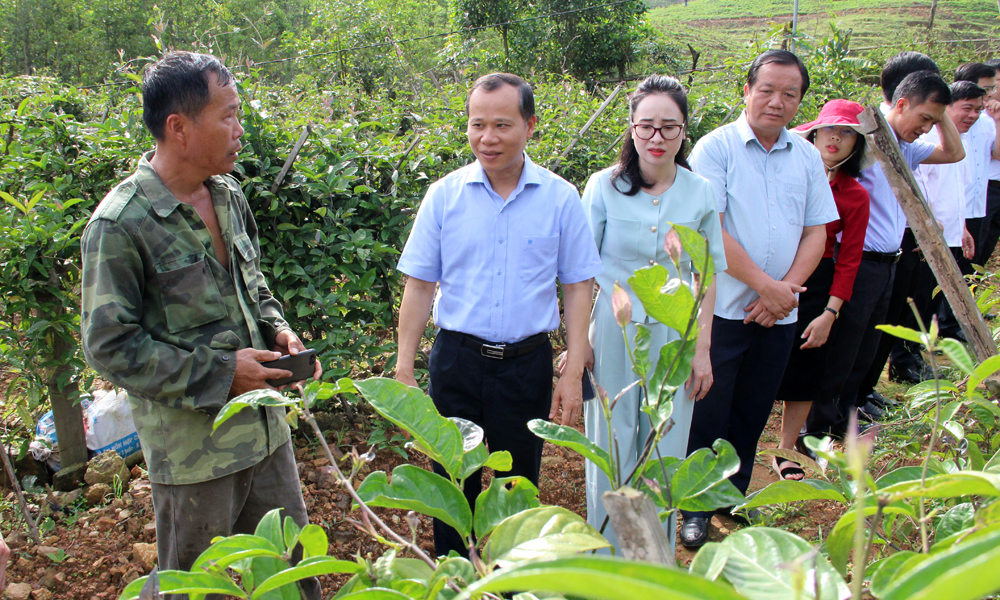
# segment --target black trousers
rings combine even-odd
[[[493,359],[462,343],[463,334],[441,329],[436,338],[429,360],[429,393],[440,413],[446,417],[458,417],[471,421],[484,429],[486,442],[491,452],[507,450],[513,458],[510,472],[496,472],[497,476],[524,476],[537,486],[539,479],[543,441],[528,429],[527,424],[532,419],[547,419],[551,406],[553,369],[551,344],[547,339],[533,351],[520,357],[503,360]],[[454,550],[463,556],[468,557],[466,543],[455,529],[436,519],[433,525],[436,554],[442,556]],[[464,491],[471,509],[482,489],[481,470],[466,479]],[[449,477],[440,465],[434,464],[434,472]]]
[[[888,307],[882,323],[893,325],[906,325],[908,315],[912,314],[906,300],[917,295],[920,282],[919,275],[919,267],[922,262],[921,254],[913,251],[918,247],[912,232],[908,227],[905,231],[901,246],[902,253],[900,259],[896,264]],[[897,338],[893,336],[879,336],[877,347],[858,388],[858,397],[865,397],[872,393],[880,378]]]
[[[980,237],[976,239],[977,253],[973,263],[985,266],[992,255],[1000,238],[1000,181],[989,180],[987,191],[987,211],[985,216],[982,220],[982,227],[980,231]]]
[[[879,344],[882,332],[874,328],[883,323],[891,295],[896,264],[882,263],[863,259],[860,263],[850,301],[844,304],[827,343],[830,347],[827,353],[827,365],[824,378],[818,384],[820,401],[814,402],[805,425],[806,434],[818,436],[828,433],[840,435],[845,431],[850,413],[858,403],[858,390]]]
[[[711,358],[714,382],[706,397],[695,403],[687,451],[689,455],[699,449],[709,447],[718,439],[725,439],[733,445],[740,459],[740,469],[729,479],[744,495],[750,485],[758,441],[766,425],[791,352],[796,328],[795,324],[781,325],[765,328],[755,323],[745,324],[741,321],[725,319],[716,316],[713,321]],[[685,516],[707,516],[712,513],[684,512]]]

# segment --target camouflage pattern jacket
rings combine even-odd
[[[270,349],[279,330],[288,328],[278,301],[273,298],[260,270],[257,228],[239,185],[230,176],[211,177],[207,182],[229,257],[229,269],[217,261],[210,232],[193,207],[179,202],[163,184],[149,162],[152,152],[142,157],[136,172],[116,187],[101,202],[86,227],[81,244],[83,262],[81,339],[87,361],[102,377],[126,390],[152,483],[187,484],[211,480],[254,465],[290,439],[284,408],[245,409],[212,433],[213,416],[227,402],[236,367],[236,350],[248,347]]]

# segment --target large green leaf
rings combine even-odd
[[[846,576],[848,560],[853,549],[854,535],[856,528],[856,515],[852,509],[842,515],[828,535],[825,544],[826,550],[832,564],[841,574]],[[907,506],[889,506],[883,508],[883,513],[890,514],[902,514],[915,517],[912,509]],[[865,518],[870,517],[878,511],[877,506],[865,506],[864,511]]]
[[[374,563],[374,574],[378,583],[383,584],[403,580],[429,581],[434,574],[434,570],[423,560],[399,557],[395,549],[390,549]]]
[[[661,347],[658,360],[652,376],[649,381],[650,389],[650,403],[656,405],[668,399],[664,393],[671,394],[678,387],[684,384],[691,375],[691,364],[695,354],[696,344],[694,339],[686,340],[674,340]]]
[[[393,470],[391,484],[387,480],[386,474],[380,471],[372,473],[366,478],[356,492],[368,505],[411,510],[437,518],[456,529],[464,538],[471,533],[472,521],[472,512],[461,490],[454,483],[435,473],[410,464],[403,464]]]
[[[400,592],[385,588],[381,588],[373,587],[357,592],[352,593],[344,596],[338,596],[338,600],[413,600],[410,596]]]
[[[213,431],[241,411],[248,408],[256,409],[267,406],[293,406],[298,404],[298,400],[285,396],[281,392],[271,389],[257,389],[238,396],[227,402],[216,416],[213,425]]]
[[[254,535],[264,538],[268,541],[282,553],[287,549],[284,542],[284,532],[282,528],[280,515],[281,509],[273,509],[264,515],[258,523]]]
[[[609,480],[614,480],[611,470],[611,457],[608,451],[595,444],[582,433],[571,427],[556,424],[550,421],[539,419],[534,419],[528,422],[529,429],[537,436],[556,445],[567,447],[582,455],[605,473]]]
[[[845,504],[847,500],[840,491],[827,481],[814,479],[808,479],[800,481],[786,480],[780,480],[770,484],[747,498],[747,501],[737,508],[749,509],[763,506],[811,500],[833,500]]]
[[[842,600],[850,595],[847,585],[839,574],[822,555],[817,554],[809,543],[791,533],[771,528],[756,527],[737,531],[725,539],[720,545],[727,547],[725,553],[716,550],[703,557],[700,551],[691,564],[691,573],[720,572],[719,566],[722,561],[721,576],[735,587],[737,592],[752,600]],[[812,571],[812,576],[818,579],[818,585],[805,585],[809,578],[795,574],[796,568],[806,571]],[[820,591],[818,598],[815,593],[817,586]]]
[[[493,478],[489,488],[481,493],[476,500],[474,515],[474,529],[478,538],[483,539],[503,520],[524,510],[541,506],[538,497],[538,489],[527,479],[523,477]]]
[[[925,335],[916,330],[902,326],[892,325],[878,325],[876,328],[887,334],[922,345],[927,345],[928,340]]]
[[[633,372],[642,380],[646,380],[652,367],[649,355],[651,332],[644,324],[637,324],[634,338],[635,346],[632,353],[633,363]],[[612,392],[617,394],[617,391]]]
[[[596,556],[581,556],[529,562],[499,570],[475,583],[458,595],[454,600],[468,600],[485,592],[498,594],[511,591],[538,590],[592,600],[743,600],[741,596],[725,585],[707,580],[661,565]],[[535,593],[544,598],[540,591]]]
[[[679,237],[685,251],[689,254],[694,269],[702,274],[702,285],[707,287],[710,283],[715,271],[713,259],[708,249],[707,238],[700,232],[682,225],[671,223],[672,227]]]
[[[191,572],[166,570],[158,572],[160,590],[164,593],[191,594],[207,594],[211,593],[244,596],[243,592],[228,576],[213,572]]]
[[[270,556],[278,559],[284,550],[279,550],[273,543],[263,537],[254,535],[238,534],[224,538],[213,544],[200,555],[193,564],[191,570],[200,570],[204,567],[213,567],[219,569],[224,569],[236,562],[249,558],[260,556]]]
[[[636,296],[642,303],[647,314],[663,324],[677,331],[685,332],[694,307],[694,298],[689,287],[685,285],[666,286],[669,274],[666,268],[660,264],[636,270],[633,276],[629,278],[628,282]]]
[[[962,472],[937,475],[926,479],[924,488],[919,480],[906,481],[889,486],[878,491],[879,495],[892,495],[900,498],[921,496],[931,498],[949,498],[975,495],[984,496],[1000,496],[1000,475],[984,472],[964,471]]]
[[[364,571],[364,567],[355,562],[336,559],[328,556],[317,556],[300,561],[296,566],[281,571],[259,583],[251,596],[251,600],[257,600],[270,591],[286,585],[292,585],[296,582],[303,579],[338,573],[351,573],[356,574]]]
[[[954,365],[964,371],[966,375],[975,375],[975,362],[961,343],[955,339],[947,338],[941,338],[937,343]]]
[[[563,508],[554,506],[545,506],[526,510],[507,518],[495,527],[483,550],[484,559],[491,565],[507,566],[525,560],[551,558],[610,546],[607,540],[581,517]]]
[[[942,540],[971,526],[975,523],[975,509],[973,503],[967,502],[956,505],[943,514],[937,524],[935,531],[935,540]]]
[[[464,480],[480,468],[487,467],[497,471],[509,471],[512,467],[512,458],[509,452],[505,451],[500,451],[488,453],[485,444],[479,444],[478,446],[464,454],[461,472],[458,478]]]
[[[901,569],[907,562],[916,557],[919,560],[924,560],[929,556],[925,555],[920,555],[911,551],[901,551],[893,554],[879,563],[878,567],[873,574],[871,578],[871,592],[875,597],[880,598],[884,595],[886,590]]]
[[[955,545],[944,552],[932,555],[913,568],[896,576],[886,588],[883,600],[936,600],[944,598],[951,600],[972,600],[1000,591],[1000,531]]]
[[[414,439],[416,448],[433,460],[441,464],[450,475],[458,477],[462,470],[463,438],[457,425],[439,414],[432,400],[417,388],[408,386],[395,380],[383,378],[374,378],[354,383],[356,387],[379,414],[410,433]]]
[[[714,442],[711,450],[704,448],[698,450],[681,462],[672,478],[671,489],[675,505],[685,510],[710,510],[738,503],[743,497],[727,479],[739,470],[739,459],[734,448],[728,441],[719,439]],[[727,502],[711,509],[694,507],[717,502]]]

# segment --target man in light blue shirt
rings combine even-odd
[[[751,479],[757,443],[767,421],[792,348],[798,304],[797,294],[822,258],[826,241],[825,224],[839,218],[819,151],[805,139],[787,132],[786,125],[792,120],[809,85],[807,69],[793,53],[773,49],[758,56],[751,65],[744,90],[746,109],[737,121],[716,130],[700,140],[689,158],[694,171],[713,184],[721,217],[728,269],[718,276],[711,353],[714,382],[706,397],[695,405],[687,454],[711,445],[719,438],[732,442],[740,459],[740,468],[730,481],[745,494]],[[685,546],[696,547],[706,543],[709,512],[682,512],[684,519],[679,537]]]
[[[879,289],[879,297],[870,310],[870,316],[850,374],[838,393],[837,413],[819,414],[815,406],[806,427],[808,432],[844,434],[851,410],[860,406],[868,415],[885,402],[875,389],[897,338],[882,335],[875,327],[881,324],[903,325],[911,313],[906,300],[918,295],[920,258],[914,234],[906,228],[906,219],[880,165],[863,171],[860,181],[870,195],[870,216],[862,263],[873,275],[864,284],[869,293]],[[886,102],[880,106],[888,124],[894,131],[904,158],[912,170],[921,164],[944,164],[960,161],[965,154],[960,135],[951,120],[943,118],[951,97],[948,85],[938,74],[938,68],[928,56],[916,52],[904,52],[889,59],[882,71],[882,88]],[[939,134],[937,146],[917,139],[936,125]],[[914,371],[917,378],[923,361],[913,365],[897,365],[901,370]],[[890,368],[890,377],[896,375]]]
[[[512,470],[497,476],[520,475],[538,484],[543,441],[528,430],[527,421],[548,418],[575,426],[582,412],[581,385],[584,367],[594,361],[587,335],[594,277],[604,270],[575,187],[551,172],[534,164],[523,151],[536,123],[531,87],[516,75],[497,73],[477,79],[467,98],[468,136],[477,161],[432,184],[424,199],[397,268],[408,276],[400,309],[396,379],[415,387],[414,360],[433,303],[437,334],[429,361],[429,393],[442,416],[463,418],[482,426],[490,451],[509,450],[513,460]],[[567,333],[567,358],[561,379],[552,391],[552,351],[547,334],[560,326],[556,279],[562,283]],[[434,520],[435,548],[439,556],[453,550],[468,556],[468,543],[454,529]],[[479,472],[465,480],[465,495],[472,507],[482,488]]]

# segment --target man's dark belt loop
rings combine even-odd
[[[903,250],[898,250],[893,253],[886,253],[871,251],[863,251],[863,259],[874,262],[884,264],[886,263],[893,264],[899,261]]]
[[[459,336],[463,345],[479,351],[482,356],[497,360],[502,360],[516,358],[530,353],[548,340],[548,334],[544,332],[537,334],[511,344],[492,342],[467,334],[445,330],[441,332]]]

